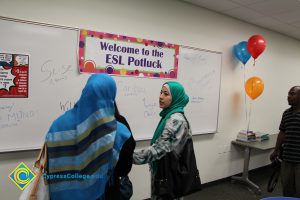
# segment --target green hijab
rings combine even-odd
[[[172,101],[170,106],[164,109],[160,112],[161,119],[156,129],[150,144],[152,145],[159,137],[162,133],[164,129],[166,122],[170,117],[172,114],[177,113],[184,113],[184,107],[188,104],[189,100],[189,98],[186,93],[185,94],[184,88],[180,83],[172,81],[168,82],[167,82],[163,85],[168,84],[172,98]],[[155,172],[156,170],[156,162],[152,163],[152,165]]]
[[[157,140],[162,133],[165,126],[166,120],[168,120],[172,114],[177,113],[184,113],[184,108],[187,104],[189,102],[189,98],[186,93],[185,94],[184,88],[180,83],[172,81],[168,82],[167,82],[163,85],[168,84],[171,93],[172,99],[172,101],[170,106],[164,109],[160,112],[161,119],[155,131],[155,132],[151,141],[151,145]]]

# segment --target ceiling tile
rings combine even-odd
[[[291,34],[291,37],[297,38],[300,40],[299,32],[300,24],[300,0],[220,0],[180,0],[182,1],[194,4],[196,6],[203,7],[216,12],[224,14],[243,21],[281,33],[287,35]]]
[[[300,36],[300,31],[296,32],[294,32],[288,33],[288,35],[294,38],[299,40]]]
[[[271,17],[258,17],[260,18],[251,19],[247,21],[250,22],[254,24],[258,25],[262,27],[271,28],[274,26],[281,24],[282,24],[282,23],[275,19]]]
[[[183,0],[186,2],[192,3],[202,7],[210,9],[216,11],[220,11],[227,10],[238,7],[239,5],[229,0],[221,0],[223,1],[217,0]]]
[[[300,20],[292,23],[290,24],[296,27],[300,28]]]
[[[273,17],[277,19],[282,22],[288,23],[292,23],[296,21],[300,21],[300,13],[299,9],[295,9],[293,10],[292,10],[285,12],[274,15]]]
[[[263,1],[266,1],[264,0],[231,0],[232,2],[242,5],[248,5]]]
[[[296,0],[266,0],[262,1],[248,5],[246,6],[256,11],[264,14],[265,15],[273,15],[291,10],[298,8],[296,9],[299,9],[300,7],[300,1]],[[287,2],[289,3],[286,3]]]
[[[238,19],[248,21],[256,19],[259,19],[265,16],[261,15],[263,14],[257,13],[257,12],[245,7],[239,7],[241,8],[236,8],[229,10],[221,12],[223,13],[230,16],[234,17]]]
[[[276,24],[278,25],[273,25],[272,27],[273,29],[283,33],[294,32],[300,31],[298,30],[300,29],[292,25],[286,24]]]

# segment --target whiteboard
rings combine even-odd
[[[41,147],[45,136],[53,120],[72,107],[80,96],[89,74],[82,74],[78,73],[77,57],[78,29],[67,29],[55,26],[51,27],[44,24],[32,23],[21,21],[10,21],[1,17],[0,22],[1,31],[0,36],[0,53],[9,53],[29,55],[29,75],[28,98],[0,98],[0,152],[35,149]],[[190,98],[190,102],[187,106],[185,112],[194,134],[212,133],[217,132],[219,103],[221,64],[222,53],[181,46],[179,53],[179,68],[177,81],[183,84]],[[168,79],[125,77],[113,76],[117,84],[117,103],[120,111],[127,119],[131,127],[135,140],[143,140],[152,138],[153,133],[160,119],[159,115],[160,111],[158,101],[161,87]]]

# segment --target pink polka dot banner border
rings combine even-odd
[[[83,73],[104,73],[121,76],[130,76],[154,78],[160,78],[177,79],[178,63],[179,45],[168,43],[120,35],[86,30],[80,30],[79,47],[78,53],[79,63],[79,70]]]

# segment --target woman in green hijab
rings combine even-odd
[[[185,92],[183,87],[180,83],[171,81],[164,84],[162,87],[159,98],[159,104],[162,109],[160,113],[161,119],[155,131],[152,139],[150,144],[151,146],[146,149],[138,151],[133,154],[133,163],[138,165],[143,164],[149,163],[150,167],[151,177],[151,200],[160,200],[165,198],[155,195],[154,182],[154,178],[155,174],[158,169],[157,161],[164,157],[168,152],[175,151],[180,151],[187,140],[187,139],[191,138],[191,132],[187,121],[184,115],[184,107],[189,103],[189,98]]]

